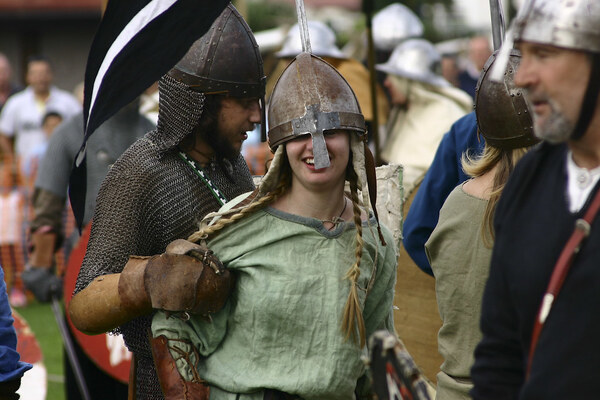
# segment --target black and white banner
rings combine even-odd
[[[84,90],[84,113],[85,131],[81,148],[75,162],[75,167],[71,176],[69,192],[74,213],[79,225],[83,216],[85,189],[85,149],[87,139],[101,124],[134,99],[175,65],[185,54],[193,42],[204,34],[227,5],[230,0],[110,0],[91,46],[86,66]]]

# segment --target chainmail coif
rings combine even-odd
[[[160,97],[160,108],[157,129],[135,142],[111,168],[99,191],[88,247],[77,281],[75,293],[83,289],[97,276],[121,272],[131,255],[146,256],[163,253],[167,245],[175,239],[186,238],[198,228],[198,224],[207,213],[217,210],[221,206],[206,185],[202,182],[193,169],[178,156],[177,144],[192,131],[200,117],[205,95],[189,90],[186,86],[165,75],[159,83]],[[137,399],[164,399],[154,367],[148,340],[152,316],[148,315],[131,321],[119,328],[129,349],[134,353],[137,360]],[[254,188],[251,175],[241,154],[230,164],[225,161],[227,171],[216,163],[204,169],[206,176],[216,185],[226,198],[230,199]]]

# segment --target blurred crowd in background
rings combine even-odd
[[[377,110],[373,110],[370,87],[368,50],[364,19],[358,11],[349,21],[345,11],[308,11],[313,52],[336,67],[353,88],[369,125],[371,145],[380,163],[393,162],[403,164],[405,169],[405,190],[407,195],[427,170],[442,136],[456,119],[471,111],[479,74],[492,51],[490,32],[458,32],[465,36],[443,41],[429,41],[427,37],[439,38],[440,34],[432,28],[430,7],[412,6],[429,15],[427,20],[402,3],[390,3],[374,14],[372,29],[377,77]],[[56,86],[53,73],[53,54],[30,54],[24,66],[24,76],[21,80],[12,71],[13,60],[0,53],[0,147],[2,151],[0,167],[1,180],[0,197],[0,262],[4,270],[11,306],[23,308],[32,297],[25,291],[20,275],[28,266],[30,245],[30,222],[36,216],[32,200],[38,167],[56,127],[71,118],[81,118],[84,86],[80,83],[73,88]],[[297,25],[293,25],[294,11],[289,4],[278,8],[283,15],[272,19],[285,21],[277,27],[255,31],[268,74],[267,97],[284,67],[302,50]],[[271,155],[267,145],[261,142],[258,126],[244,145],[243,153],[253,174],[262,175]],[[158,92],[155,84],[140,99],[139,112],[155,124],[157,120]],[[67,203],[63,213],[64,237],[69,237],[75,225]],[[57,274],[62,274],[65,264],[64,252],[60,251],[56,257]],[[252,3],[243,3],[240,8],[250,14],[249,19],[252,26]],[[438,118],[434,121],[428,117],[434,108]]]

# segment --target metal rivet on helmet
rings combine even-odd
[[[264,97],[266,80],[263,68],[263,62],[254,37],[249,27],[237,10],[230,4],[215,21],[207,33],[193,44],[185,55],[168,74],[172,77],[197,91],[208,93],[214,90],[213,85],[217,84],[218,92],[238,97]]]
[[[533,145],[539,141],[533,134],[533,122],[525,99],[522,95],[522,90],[514,85],[514,74],[520,62],[520,53],[516,50],[511,50],[508,67],[501,82],[490,79],[490,70],[499,52],[494,53],[487,61],[480,76],[476,89],[475,108],[478,130],[490,145],[504,149],[511,149]]]

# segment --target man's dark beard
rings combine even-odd
[[[201,132],[201,138],[213,148],[216,161],[220,163],[224,160],[233,161],[237,158],[240,152],[232,146],[230,142],[218,131],[218,128],[213,130],[205,130]]]
[[[204,106],[204,111],[198,125],[194,130],[194,134],[199,134],[200,138],[206,143],[211,146],[214,151],[214,160],[219,167],[229,175],[232,171],[232,165],[240,154],[240,151],[236,150],[226,138],[220,133],[218,125],[218,115],[221,108],[221,104],[222,96],[216,95],[211,95],[206,98]]]

